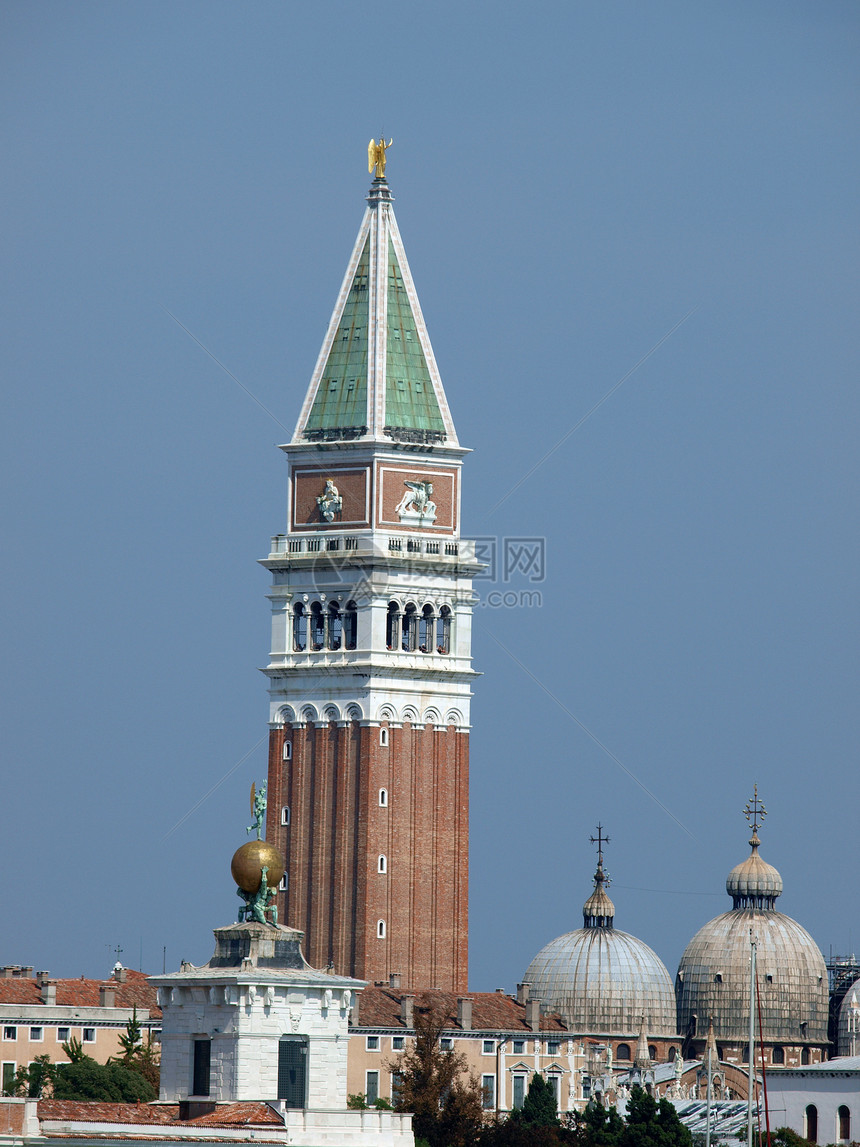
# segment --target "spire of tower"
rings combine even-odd
[[[367,195],[368,204],[301,411],[292,442],[368,440],[454,446],[459,444],[393,210],[393,197],[384,174],[377,174]]]

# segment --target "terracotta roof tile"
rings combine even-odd
[[[530,1031],[525,1019],[525,1006],[518,1003],[515,998],[500,992],[487,993],[469,993],[467,997],[472,1000],[472,1031]],[[405,992],[383,987],[371,986],[361,992],[359,1004],[359,1027],[403,1029],[400,1001]],[[457,995],[436,988],[414,992],[416,1009],[439,1008],[446,1017],[446,1028],[457,1031],[460,1027],[457,1018]],[[541,1014],[540,1025],[542,1031],[567,1031],[559,1016]]]
[[[196,1126],[225,1127],[283,1125],[280,1117],[266,1102],[254,1101],[219,1104],[214,1111],[191,1119],[180,1120],[178,1104],[143,1103],[137,1104],[45,1099],[38,1102],[38,1116],[41,1121],[78,1123],[85,1122],[112,1124],[163,1126],[173,1124]]]
[[[115,989],[115,1005],[120,1008],[129,1008],[136,1006],[142,1017],[160,1018],[161,1014],[156,1002],[156,989],[149,983],[147,974],[127,969],[125,984],[114,980],[62,979],[52,981],[56,986],[56,1007],[100,1007],[100,987],[106,986]],[[38,1005],[43,1002],[39,982],[33,977],[16,977],[8,979],[0,979],[0,1004]]]

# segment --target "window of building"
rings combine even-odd
[[[381,788],[379,791],[379,807],[388,807],[388,794],[386,788]]]
[[[512,1053],[516,1055],[521,1055],[525,1053],[525,1041],[520,1039],[516,1039],[512,1041]]]
[[[742,1057],[742,1063],[749,1063],[749,1046],[745,1045],[743,1048]]]
[[[851,1137],[851,1121],[849,1108],[845,1105],[841,1105],[838,1109],[838,1140],[845,1142],[849,1141]]]
[[[13,1026],[4,1026],[3,1031],[3,1041],[15,1041],[17,1038],[17,1027]]]
[[[453,1037],[440,1037],[440,1050],[448,1052],[453,1051],[454,1045]]]
[[[290,823],[290,810],[289,806],[283,806],[281,810],[281,826],[288,826]]]
[[[443,606],[436,621],[436,652],[447,655],[450,651],[451,645],[451,609],[447,606]]]
[[[289,881],[288,874],[289,873],[285,872],[280,881],[278,887],[279,891],[287,891],[289,886]]]
[[[307,618],[303,603],[299,603],[294,606],[293,615],[293,650],[296,652],[303,652],[307,647]]]
[[[389,743],[389,733],[388,729],[382,728],[380,731],[380,747],[387,747]]]
[[[42,1042],[43,1038],[43,1028],[40,1026],[31,1026],[29,1030],[29,1038],[31,1042]]]
[[[211,1040],[207,1038],[193,1039],[192,1089],[191,1094],[197,1096],[209,1096],[210,1088]]]
[[[590,1099],[592,1094],[592,1082],[591,1077],[587,1075],[583,1075],[582,1080],[582,1098],[586,1100]]]
[[[366,1051],[378,1051],[380,1047],[380,1037],[376,1035],[366,1037]]]
[[[433,653],[435,619],[432,607],[428,605],[423,608],[418,625],[418,648],[421,653]]]
[[[616,1052],[616,1059],[620,1061],[629,1061],[631,1058],[631,1054],[630,1045],[623,1043],[618,1045]]]
[[[561,1090],[560,1085],[561,1081],[558,1072],[552,1072],[547,1074],[546,1079],[552,1090],[557,1106],[560,1104],[560,1094]]]
[[[68,1042],[70,1038],[70,1027],[61,1026],[56,1029],[56,1039],[58,1043]]]
[[[319,602],[312,602],[310,610],[310,632],[309,637],[311,650],[315,652],[321,651],[324,647],[325,642],[326,620],[321,603]]]
[[[658,1057],[657,1049],[655,1045],[648,1045],[648,1051],[649,1057],[653,1063],[656,1061]]]
[[[368,1070],[366,1073],[366,1100],[369,1105],[374,1105],[379,1098],[379,1070]]]
[[[801,1052],[801,1064],[805,1066],[810,1064],[810,1053],[808,1048],[804,1047]]]
[[[392,1051],[402,1051],[404,1048],[404,1036],[394,1036],[391,1041]]]
[[[482,1043],[482,1054],[487,1055],[491,1055],[495,1054],[496,1048],[496,1041],[491,1039],[484,1039]]]
[[[283,747],[283,761],[290,761],[292,758],[292,741],[285,741]]]
[[[416,651],[418,646],[418,615],[416,607],[413,603],[408,603],[404,612],[402,619],[402,635],[401,646],[403,651],[412,652]]]
[[[546,1051],[548,1055],[554,1056],[560,1054],[560,1041],[556,1040],[549,1040],[547,1043]]]
[[[806,1126],[805,1133],[805,1138],[814,1143],[818,1143],[818,1114],[817,1107],[813,1104],[809,1104],[805,1110],[805,1122]]]
[[[378,858],[378,873],[383,874],[387,873],[387,859],[385,855],[380,854]]]
[[[342,618],[339,603],[335,602],[331,602],[328,611],[328,648],[333,651],[341,650],[343,631]]]
[[[293,1109],[305,1108],[306,1100],[307,1050],[307,1037],[299,1036],[284,1036],[279,1040],[278,1056],[277,1098],[283,1101],[286,1107]]]
[[[783,1047],[774,1047],[772,1051],[772,1062],[775,1064],[785,1064],[785,1053]]]
[[[349,602],[346,607],[343,624],[344,643],[347,650],[355,650],[357,646],[357,608],[355,602]]]
[[[16,1071],[16,1062],[2,1062],[2,1078],[0,1078],[0,1087],[4,1096],[12,1096],[14,1088],[14,1082]]]
[[[392,601],[389,604],[387,616],[386,635],[386,645],[388,651],[395,651],[399,648],[400,642],[400,618],[399,607],[397,603]]]
[[[669,1048],[668,1057],[669,1062],[674,1062],[677,1056],[677,1049],[673,1046]]]
[[[386,924],[384,920],[380,919],[377,923],[377,938],[385,938],[386,934]]]
[[[84,1027],[82,1031],[82,1038],[84,1043],[92,1043],[96,1042],[96,1029],[92,1027]]]
[[[526,1076],[521,1074],[513,1075],[512,1102],[513,1108],[521,1108],[523,1104],[526,1092]]]
[[[398,1072],[391,1072],[391,1096],[392,1104],[396,1105],[402,1091],[402,1074]],[[403,1037],[395,1037],[399,1038]]]
[[[482,1077],[482,1105],[485,1110],[491,1110],[495,1109],[496,1101],[495,1097],[496,1083],[495,1075],[485,1073]]]

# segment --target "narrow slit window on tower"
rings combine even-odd
[[[285,872],[278,886],[279,891],[287,891],[289,886],[289,882],[288,873]]]
[[[388,794],[386,788],[381,788],[379,791],[379,807],[388,807]]]
[[[283,806],[281,810],[281,826],[288,826],[290,823],[290,810],[289,806]]]
[[[387,860],[386,855],[380,854],[378,858],[378,866],[377,870],[379,874],[387,874]]]
[[[292,741],[285,741],[283,747],[283,761],[290,761],[292,758]]]
[[[384,920],[380,919],[377,923],[377,937],[381,939],[385,938],[386,934],[386,924]]]
[[[388,729],[382,728],[380,731],[379,742],[381,747],[387,747],[389,743],[389,733]]]

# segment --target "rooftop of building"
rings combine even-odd
[[[161,1012],[157,1005],[155,987],[151,985],[147,974],[129,969],[117,969],[112,977],[102,980],[85,978],[71,979],[53,978],[44,970],[32,975],[32,969],[15,965],[0,968],[0,1005],[48,1005],[63,1008],[95,1008],[107,1006],[102,1001],[103,989],[113,990],[114,994],[113,1006],[117,1008],[137,1008],[141,1015],[147,1014],[152,1018],[160,1018]],[[55,999],[49,1000],[45,987],[55,987]]]
[[[402,1001],[406,995],[414,996],[414,1010],[420,1014],[434,1009],[444,1017],[445,1029],[453,1031],[498,1032],[528,1032],[533,1030],[526,1019],[527,1004],[501,991],[470,993],[464,997],[438,989],[419,990],[407,993],[399,989],[375,985],[367,988],[361,993],[358,1029],[375,1028],[403,1030],[407,1027],[403,1018]],[[557,1014],[540,1014],[539,1031],[563,1033],[569,1031]],[[466,1029],[458,1018],[458,1003],[460,999],[471,1000],[471,1026]]]

